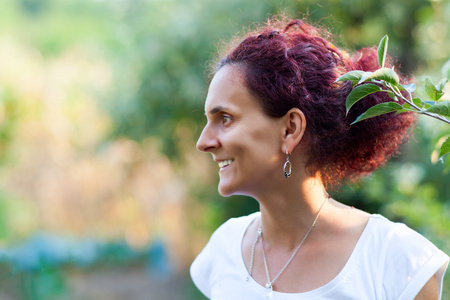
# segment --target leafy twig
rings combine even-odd
[[[386,35],[380,41],[377,51],[380,68],[373,72],[367,72],[360,70],[356,70],[348,72],[337,78],[336,81],[351,81],[353,89],[349,94],[346,100],[346,108],[347,114],[353,105],[368,95],[377,92],[387,92],[393,101],[386,102],[375,105],[359,116],[356,119],[352,124],[359,122],[366,119],[393,112],[399,113],[408,112],[413,112],[421,114],[437,119],[450,125],[450,101],[441,99],[444,94],[444,89],[449,79],[444,78],[435,86],[428,77],[425,81],[425,92],[431,101],[425,101],[419,98],[414,98],[413,93],[416,88],[415,84],[405,85],[400,84],[399,76],[394,70],[384,66],[386,59],[388,43],[388,36]],[[450,152],[450,136],[441,144],[439,157],[442,157]],[[403,96],[402,91],[408,92],[408,97]],[[403,105],[399,104],[399,99],[403,100]]]

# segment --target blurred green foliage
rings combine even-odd
[[[20,119],[20,105],[19,100],[12,90],[8,89],[0,89],[0,167],[3,163],[7,163],[9,148],[16,130],[17,124]]]
[[[419,81],[426,75],[438,79],[441,67],[450,56],[450,1],[412,0],[391,1],[339,0],[322,1],[302,0],[273,0],[253,1],[231,0],[216,1],[212,0],[183,1],[178,0],[3,0],[0,12],[0,36],[12,36],[39,53],[46,63],[72,48],[80,48],[101,54],[113,67],[113,87],[98,96],[100,106],[112,116],[115,125],[109,139],[125,136],[141,141],[150,136],[156,139],[162,153],[169,157],[174,165],[183,165],[187,152],[191,151],[203,125],[203,101],[207,91],[210,63],[217,55],[217,48],[243,28],[262,21],[275,12],[284,11],[294,17],[306,17],[313,22],[318,22],[337,35],[336,42],[339,46],[350,49],[376,45],[383,35],[388,34],[390,38],[390,53],[400,64],[400,69],[407,74],[414,74]],[[402,155],[380,170],[357,184],[346,186],[332,193],[335,198],[373,213],[381,213],[394,220],[402,221],[424,234],[445,251],[450,254],[450,177],[444,170],[442,162],[432,163],[429,156],[440,137],[450,133],[449,128],[430,120],[420,119],[409,144],[401,148]],[[202,208],[202,218],[191,218],[191,229],[212,232],[224,219],[258,210],[257,203],[244,197],[233,197],[224,201],[218,196],[216,184],[206,185],[200,182],[191,186],[188,213]],[[23,113],[18,92],[0,86],[0,165],[9,160],[17,126]],[[26,285],[37,294],[45,296],[22,295],[23,299],[46,299],[65,290],[59,269],[42,268],[42,274],[33,277],[33,283],[25,274],[18,284]],[[0,238],[9,238],[13,228],[8,228],[7,218],[12,206],[4,196],[0,200]],[[447,275],[445,290],[450,293],[450,281]],[[191,290],[194,299],[198,293]]]

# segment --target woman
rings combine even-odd
[[[205,113],[208,121],[197,143],[198,150],[211,153],[220,168],[219,193],[223,196],[238,194],[251,196],[260,203],[260,212],[227,221],[213,235],[208,244],[191,266],[191,275],[198,288],[210,299],[261,299],[265,297],[277,299],[440,299],[443,275],[450,258],[419,234],[402,224],[391,222],[379,215],[373,215],[335,201],[326,193],[326,188],[370,173],[383,164],[397,149],[414,119],[412,114],[386,115],[349,125],[360,114],[375,104],[390,100],[386,93],[375,93],[355,105],[346,116],[345,100],[352,88],[349,82],[335,82],[337,77],[351,70],[374,70],[378,67],[376,49],[363,49],[351,57],[327,41],[317,29],[299,20],[288,22],[269,23],[255,33],[250,34],[221,60],[210,85],[205,105]]]

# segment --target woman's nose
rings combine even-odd
[[[199,151],[206,152],[211,152],[219,146],[219,143],[217,137],[214,133],[212,129],[207,125],[206,125],[201,134],[197,142],[196,146]]]

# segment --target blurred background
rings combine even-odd
[[[283,11],[294,17],[307,16],[311,22],[318,22],[334,33],[339,46],[350,49],[376,45],[386,33],[390,38],[389,51],[405,74],[414,75],[419,85],[427,75],[436,82],[443,76],[450,76],[450,40],[450,2],[422,0],[313,0],[245,0],[2,0],[0,6],[0,300],[43,299],[99,300],[106,299],[204,299],[189,280],[188,266],[206,243],[211,233],[226,219],[258,210],[255,200],[242,197],[221,198],[217,192],[217,167],[210,157],[197,151],[194,145],[204,123],[203,108],[209,77],[208,66],[217,54],[217,49],[243,28],[264,20],[273,13]],[[450,254],[450,160],[436,162],[435,145],[443,135],[450,134],[450,126],[420,117],[409,142],[387,166],[359,183],[331,192],[335,198],[345,203],[404,222],[427,237],[443,250]],[[445,282],[446,297],[450,297],[450,280],[448,275]]]

